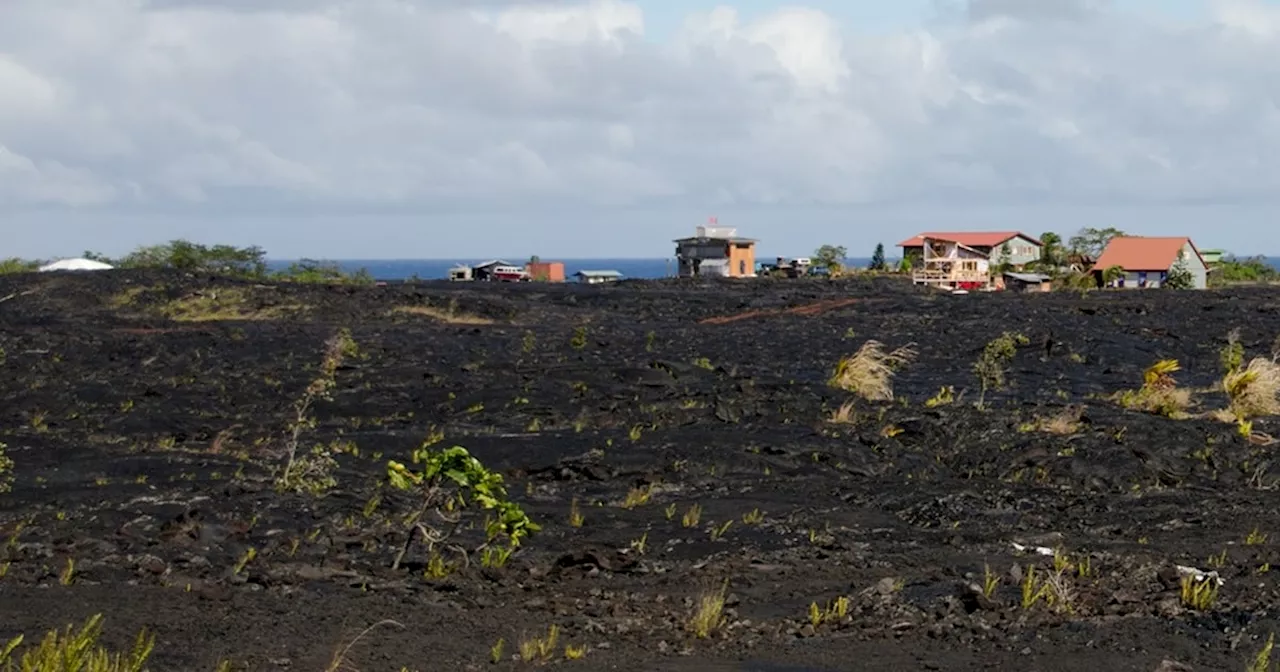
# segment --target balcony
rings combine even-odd
[[[955,270],[948,272],[927,269],[913,272],[912,276],[914,284],[945,284],[968,283],[988,283],[990,279],[986,272],[978,271],[969,271]]]

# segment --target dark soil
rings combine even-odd
[[[1197,670],[1241,670],[1280,623],[1273,563],[1280,563],[1276,450],[1203,413],[1224,406],[1218,351],[1237,326],[1248,356],[1268,356],[1280,326],[1280,298],[1267,290],[948,296],[885,279],[698,284],[644,281],[608,287],[421,284],[374,288],[256,285],[209,277],[113,272],[0,277],[0,440],[15,463],[13,491],[1,495],[0,642],[22,631],[29,637],[103,613],[107,643],[125,646],[142,626],[156,632],[155,670],[209,670],[225,659],[245,669],[324,670],[335,650],[381,620],[346,656],[361,671],[515,669],[520,638],[561,628],[554,667],[626,670],[1155,670],[1167,659]],[[463,565],[432,579],[420,544],[392,571],[412,500],[385,487],[387,459],[402,460],[434,432],[503,473],[511,493],[542,526],[502,568]],[[324,342],[345,326],[362,351],[338,370],[334,399],[316,404],[317,427],[303,434],[306,445],[351,440],[359,454],[341,454],[336,488],[322,496],[278,493],[271,484],[297,398],[316,375]],[[919,350],[895,380],[896,402],[856,402],[850,424],[828,421],[852,395],[826,385],[834,365],[868,339]],[[1104,396],[1141,385],[1143,369],[1162,357],[1179,359],[1178,384],[1196,390],[1192,419],[1177,420],[1120,409]],[[1007,329],[1024,333],[1004,390],[990,392],[981,411],[972,366],[986,343]],[[1060,549],[1070,603],[1022,605],[1019,578],[1029,565],[1043,578],[1054,573],[1054,558],[1016,550],[1014,544]],[[1218,570],[1225,582],[1209,609],[1182,605],[1175,565]],[[725,623],[702,640],[686,630],[696,598],[728,582]],[[235,300],[235,320],[173,321],[174,305],[193,296],[206,303]],[[1063,434],[1036,431],[1034,422],[1082,406],[1079,429]],[[848,597],[848,613],[812,627],[808,610]],[[942,386],[955,386],[957,403],[926,406]],[[563,645],[587,646],[582,660],[564,661]],[[987,570],[1000,582],[988,598],[980,590]],[[445,322],[438,315],[487,319],[489,324]],[[623,505],[632,489],[650,496],[630,509]],[[1280,428],[1261,417],[1253,431],[1277,434]],[[490,663],[490,648],[504,639],[502,663]],[[703,507],[697,523],[681,522],[692,504]],[[428,307],[436,316],[394,311],[405,306]],[[568,523],[575,499],[584,524]]]

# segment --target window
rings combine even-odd
[[[1140,271],[1138,274],[1138,287],[1147,287],[1147,273],[1144,271]]]
[[[961,271],[977,271],[977,261],[962,261],[961,264]]]

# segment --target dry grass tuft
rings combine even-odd
[[[828,422],[834,424],[856,424],[857,420],[856,412],[854,402],[848,401],[844,403],[829,416]]]
[[[1191,405],[1192,395],[1190,389],[1178,388],[1172,374],[1180,370],[1180,366],[1177,360],[1160,360],[1144,371],[1144,382],[1142,387],[1136,390],[1126,390],[1113,395],[1112,400],[1126,409],[1147,412],[1175,419],[1182,419],[1189,417],[1186,411]]]
[[[481,325],[493,324],[494,320],[475,315],[471,315],[453,310],[421,305],[413,306],[399,306],[392,309],[391,314],[405,314],[426,317],[450,324]]]
[[[886,353],[883,345],[877,341],[869,340],[852,356],[842,358],[828,382],[830,386],[855,393],[870,401],[891,401],[894,397],[891,380],[896,369],[910,362],[916,356],[916,351],[910,346],[905,346]]]
[[[1230,422],[1236,422],[1255,417],[1280,415],[1280,364],[1265,358],[1255,358],[1244,369],[1237,369],[1226,374],[1222,381],[1222,386],[1229,399],[1228,407]]]
[[[1037,417],[1022,427],[1023,431],[1033,431],[1065,436],[1073,435],[1080,432],[1082,424],[1083,408],[1079,406],[1068,406],[1051,416]]]
[[[163,315],[174,321],[194,322],[217,321],[262,320],[283,319],[306,309],[299,304],[266,304],[260,301],[254,302],[254,297],[244,290],[237,288],[226,288],[201,291],[169,302],[159,309]]]

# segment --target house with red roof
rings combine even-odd
[[[897,244],[903,251],[903,258],[911,262],[914,283],[953,289],[988,289],[992,287],[992,268],[1007,262],[1013,271],[1041,258],[1042,244],[1039,240],[1017,231],[995,232],[925,232]]]
[[[913,259],[913,263],[923,261],[926,240],[953,242],[986,254],[991,264],[999,264],[1006,247],[1008,248],[1009,263],[1017,269],[1041,258],[1042,244],[1038,239],[1017,231],[993,231],[991,232],[933,232],[921,233],[901,242],[897,246],[903,249],[903,259]]]
[[[1155,237],[1119,236],[1111,239],[1095,263],[1092,270],[1099,283],[1121,288],[1156,288],[1162,286],[1175,265],[1180,264],[1187,270],[1192,279],[1191,286],[1196,289],[1206,289],[1209,267],[1201,253],[1189,237]],[[1116,266],[1121,271],[1112,278],[1108,270]]]

